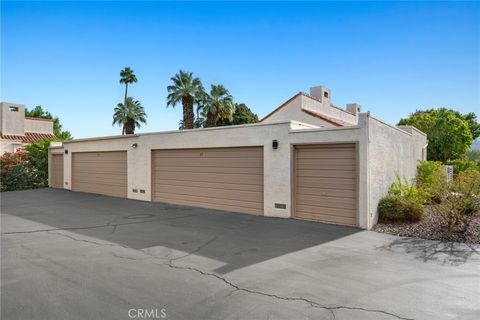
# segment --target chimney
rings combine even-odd
[[[356,115],[361,112],[361,106],[359,104],[355,103],[350,103],[352,104],[347,104],[346,110]]]
[[[318,86],[316,87],[311,87],[310,90],[310,95],[318,99],[323,103],[325,103],[329,104],[331,99],[331,96],[330,89],[327,88],[323,86]]]

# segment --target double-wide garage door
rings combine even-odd
[[[295,195],[294,199],[295,211],[295,216],[299,218],[315,220],[331,223],[353,225],[357,225],[357,198],[356,165],[356,151],[355,144],[326,144],[322,145],[295,146]]]
[[[126,198],[127,196],[127,151],[113,151],[111,152],[76,152],[72,153],[72,190],[75,191],[93,193]]]
[[[165,150],[152,150],[152,199],[155,201],[238,212],[263,215],[263,147],[239,147],[234,148],[181,149]]]

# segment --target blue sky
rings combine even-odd
[[[166,109],[166,90],[170,77],[180,69],[190,70],[200,77],[205,87],[220,83],[228,88],[237,102],[247,103],[260,118],[301,90],[307,92],[310,86],[325,85],[331,89],[333,102],[341,106],[354,101],[380,119],[393,123],[419,108],[445,106],[465,112],[473,111],[480,115],[480,4],[476,2],[385,2],[231,3],[199,2],[193,3],[161,2],[1,2],[1,100],[25,104],[29,108],[39,105],[61,118],[63,125],[77,138],[122,133],[120,128],[111,126],[113,108],[122,100],[124,87],[118,83],[120,70],[127,66],[133,68],[140,82],[130,87],[129,94],[142,102],[148,115],[148,124],[137,131],[146,132],[176,129],[181,118],[181,106]]]

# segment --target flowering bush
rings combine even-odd
[[[35,188],[43,186],[41,179],[39,179],[38,172],[29,162],[26,155],[22,149],[14,153],[5,152],[0,159],[0,191],[8,191],[28,189]]]

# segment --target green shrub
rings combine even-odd
[[[424,212],[424,208],[422,204],[417,202],[393,195],[388,195],[380,200],[378,207],[379,215],[379,220],[382,222],[393,222],[412,221],[416,221],[420,220],[423,216]]]
[[[48,149],[50,142],[49,140],[39,141],[40,142],[33,143],[25,147],[25,152],[29,163],[31,167],[36,169],[36,172],[38,180],[38,186],[46,187],[48,184]]]
[[[447,161],[446,164],[448,165],[452,165],[454,170],[454,176],[457,176],[460,172],[467,171],[479,171],[479,165],[478,163],[474,161],[465,160],[457,159],[459,160],[455,160]]]
[[[441,162],[433,161],[421,161],[417,167],[416,185],[420,193],[426,201],[432,202],[439,202],[441,197],[446,191],[446,186],[447,178],[445,170],[443,167]]]
[[[13,153],[5,152],[0,159],[0,191],[8,191],[28,189],[37,188],[42,186],[41,180],[38,175],[36,169],[27,161],[27,157],[23,151]]]
[[[421,204],[425,203],[425,199],[413,183],[409,183],[405,177],[402,181],[397,173],[396,178],[389,188],[388,193],[390,195],[396,196],[403,199],[413,202]]]

